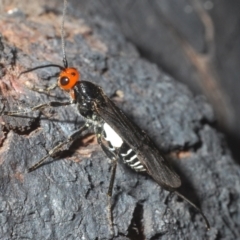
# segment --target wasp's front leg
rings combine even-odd
[[[42,110],[49,107],[57,107],[71,105],[72,103],[72,101],[60,102],[56,101],[52,101],[47,103],[37,105],[33,107],[28,110],[24,111],[4,111],[3,110],[2,115],[13,116],[17,116],[21,114],[25,114],[30,112],[38,110]]]
[[[25,84],[27,88],[33,91],[41,93],[49,94],[49,92],[57,87],[58,85],[59,84],[55,83],[51,85],[46,88],[39,87],[32,84],[31,84],[28,80]]]

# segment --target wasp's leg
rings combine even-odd
[[[111,201],[112,193],[115,177],[117,166],[117,155],[113,152],[108,149],[102,142],[102,129],[98,129],[96,130],[98,143],[101,147],[104,152],[111,161],[111,173],[109,185],[107,194],[108,198],[108,217],[111,229],[112,229],[113,232],[113,218],[112,214]]]
[[[112,166],[111,171],[111,175],[110,182],[108,190],[108,196],[112,197],[112,192],[114,181],[116,171],[117,163],[117,159],[118,157],[114,152],[109,150],[102,142],[102,133],[99,133],[99,130],[97,130],[97,139],[98,143],[101,147],[104,152],[111,161]]]
[[[108,198],[108,214],[110,215],[108,215],[110,226],[113,232],[114,232],[113,227],[113,219],[111,203],[112,193],[113,188],[114,184],[115,177],[117,166],[117,161],[115,158],[113,161],[112,159],[111,166],[111,172],[110,181],[107,194]]]
[[[55,83],[51,85],[46,88],[39,87],[34,85],[32,85],[28,82],[25,83],[25,84],[27,88],[33,91],[41,93],[49,94],[49,92],[57,87],[58,85],[59,84]]]
[[[31,167],[29,168],[28,172],[31,172],[35,170],[49,157],[54,157],[60,150],[63,146],[73,142],[81,137],[81,133],[86,130],[89,126],[88,122],[87,124],[86,122],[82,127],[69,136],[67,140],[58,144],[57,146],[50,150],[46,156],[45,156],[38,162]]]
[[[13,116],[21,114],[25,114],[31,112],[31,111],[42,110],[48,107],[57,107],[71,105],[72,103],[71,101],[61,102],[56,101],[52,101],[47,103],[36,105],[38,106],[35,106],[26,111],[3,111],[3,115]]]

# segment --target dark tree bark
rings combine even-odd
[[[134,46],[126,41],[114,24],[89,14],[83,18],[67,17],[65,26],[66,38],[66,49],[69,65],[79,68],[82,74],[82,79],[92,81],[103,87],[109,97],[118,90],[122,92],[113,99],[119,107],[150,136],[173,164],[183,181],[180,191],[201,207],[210,221],[211,229],[207,232],[202,216],[184,201],[164,190],[149,177],[134,172],[120,163],[117,170],[112,201],[115,234],[112,236],[108,220],[107,203],[107,192],[110,174],[109,162],[91,133],[85,135],[82,139],[62,151],[56,159],[52,159],[35,171],[27,174],[27,169],[47,154],[48,150],[67,137],[72,132],[80,127],[84,120],[73,106],[47,109],[41,112],[32,112],[15,117],[1,115],[0,184],[0,239],[164,239],[236,239],[240,237],[239,227],[240,223],[239,187],[240,168],[234,162],[226,145],[223,135],[215,129],[215,119],[211,107],[202,96],[195,97],[184,85],[177,82],[153,65],[140,58]],[[62,5],[54,7],[47,3],[42,7],[35,2],[10,15],[6,15],[1,20],[0,28],[1,34],[0,71],[1,111],[16,110],[23,111],[35,105],[55,99],[65,100],[69,97],[59,89],[52,91],[50,95],[33,92],[26,87],[26,83],[41,86],[55,83],[58,69],[52,68],[43,69],[18,77],[20,72],[32,67],[49,63],[62,64],[60,30]]]

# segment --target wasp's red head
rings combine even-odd
[[[61,71],[59,75],[58,82],[58,86],[62,89],[66,91],[70,90],[75,86],[78,81],[80,81],[80,74],[77,69],[73,68],[66,68],[62,70]]]

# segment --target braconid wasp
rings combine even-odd
[[[109,208],[109,218],[111,226],[113,221],[111,211],[111,205],[110,203],[117,165],[117,161],[121,161],[137,172],[147,173],[162,187],[170,192],[174,192],[180,197],[186,201],[196,209],[202,216],[209,230],[210,224],[201,209],[176,190],[181,186],[181,181],[179,176],[173,169],[171,165],[162,155],[156,146],[146,133],[136,125],[115,105],[111,99],[106,96],[101,87],[89,81],[81,81],[79,71],[74,68],[68,67],[68,64],[65,52],[64,29],[64,19],[66,10],[67,0],[64,0],[63,19],[61,27],[62,46],[63,56],[63,66],[55,64],[50,64],[33,68],[23,71],[20,75],[42,68],[51,67],[55,67],[60,69],[60,71],[57,83],[46,90],[49,91],[58,86],[61,90],[69,92],[70,100],[65,102],[53,101],[32,107],[30,111],[41,110],[47,107],[57,107],[75,104],[78,110],[79,114],[85,118],[85,124],[75,132],[69,136],[67,140],[59,144],[49,151],[50,152],[36,163],[36,164],[29,168],[29,172],[36,170],[42,163],[50,157],[54,157],[62,147],[81,138],[84,131],[91,128],[96,135],[97,140],[103,151],[111,161],[111,176],[108,190]],[[10,116],[19,115],[20,112],[4,112],[4,114]],[[37,88],[32,89],[40,92],[44,90]]]

